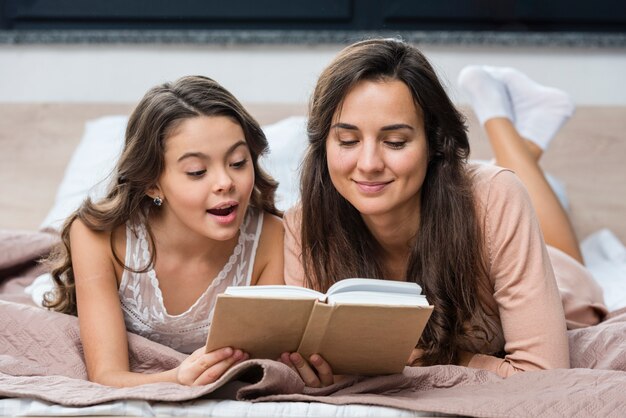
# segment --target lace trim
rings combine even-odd
[[[153,267],[147,273],[151,284],[154,289],[156,297],[163,312],[157,312],[156,307],[153,307],[153,314],[162,321],[164,320],[163,315],[172,318],[178,318],[188,314],[210,293],[212,289],[219,285],[227,276],[242,251],[242,247],[247,240],[256,238],[254,234],[250,234],[244,233],[250,221],[251,212],[248,212],[239,230],[239,236],[238,241],[228,261],[222,269],[203,293],[194,303],[192,306],[182,313],[175,315],[170,315],[165,308],[162,293]],[[148,243],[146,237],[147,234],[144,225],[138,230],[138,239],[144,260],[149,260],[150,255]],[[239,277],[243,265],[247,264],[247,260],[241,263],[237,268],[237,276]],[[138,299],[138,305],[141,306],[141,301]]]

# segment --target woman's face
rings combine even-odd
[[[333,118],[331,129],[326,141],[327,161],[331,179],[337,191],[361,213],[365,220],[379,218],[388,220],[414,218],[419,212],[421,189],[427,171],[428,157],[427,140],[424,127],[422,110],[416,107],[409,89],[403,82],[396,80],[381,81],[361,81],[351,89]]]
[[[220,241],[227,240],[235,237],[243,221],[254,185],[254,171],[250,152],[241,126],[229,118],[221,116],[213,117],[200,116],[185,120],[180,124],[166,140],[165,155],[165,168],[158,181],[158,192],[164,201],[161,210],[170,230],[176,230],[186,234],[194,234]]]

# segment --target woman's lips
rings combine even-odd
[[[354,181],[358,189],[364,193],[370,194],[377,193],[383,190],[387,185],[391,183],[391,181],[383,182],[374,182]]]

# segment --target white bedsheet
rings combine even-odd
[[[423,413],[393,408],[365,405],[334,405],[319,403],[295,402],[266,402],[254,403],[242,401],[222,400],[199,400],[191,402],[177,403],[151,403],[144,401],[118,401],[86,407],[66,407],[36,400],[28,399],[0,399],[0,416],[157,416],[186,417],[200,416],[225,417],[403,417],[433,416],[433,413]]]

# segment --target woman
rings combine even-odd
[[[552,266],[531,201],[522,183],[511,171],[496,167],[468,165],[469,145],[462,116],[454,107],[425,57],[414,47],[395,39],[376,39],[357,43],[344,49],[322,73],[311,100],[308,125],[309,145],[302,168],[302,204],[285,215],[285,282],[325,290],[335,281],[348,277],[370,277],[418,282],[435,309],[410,361],[414,365],[457,364],[490,370],[506,377],[518,371],[570,366],[563,309]],[[296,369],[310,387],[333,383],[332,370],[319,355],[306,360],[296,353],[284,353],[281,360]],[[565,264],[577,263],[564,253]]]

